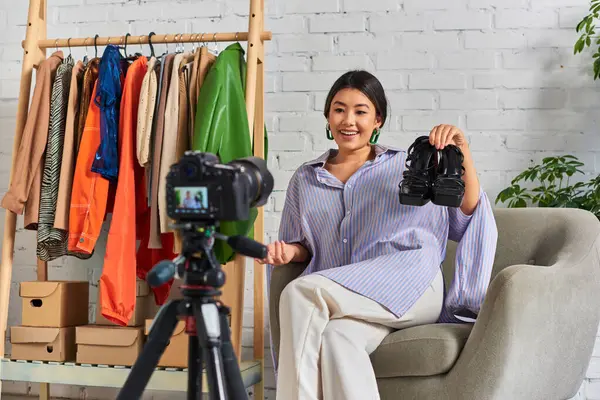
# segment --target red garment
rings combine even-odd
[[[146,275],[154,266],[158,262],[168,259],[173,259],[178,255],[172,252],[174,245],[174,233],[164,233],[160,235],[162,245],[161,249],[148,249],[150,234],[150,221],[151,217],[150,208],[148,211],[142,216],[138,226],[141,233],[141,241],[137,256],[137,276],[141,279],[146,280]],[[152,288],[154,294],[156,305],[162,305],[168,299],[173,280],[156,288]]]

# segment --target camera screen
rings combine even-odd
[[[208,211],[208,189],[205,187],[176,187],[175,189],[176,205],[177,203],[176,212],[184,212],[203,213]]]

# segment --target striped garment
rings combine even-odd
[[[438,322],[461,322],[454,315],[458,310],[467,309],[478,314],[490,281],[497,240],[497,228],[489,199],[481,188],[478,206],[472,215],[467,216],[458,208],[442,207],[430,202],[423,206],[409,206],[400,204],[398,194],[407,155],[405,151],[375,144],[376,159],[367,162],[344,184],[328,172],[323,166],[333,150],[329,150],[316,160],[305,163],[295,172],[288,186],[278,238],[288,243],[302,243],[313,256],[302,275],[317,273],[333,280],[349,289],[368,297],[386,307],[397,316],[402,316],[424,292],[439,271],[445,256],[448,239],[458,242],[453,281],[445,294],[444,305]],[[273,267],[269,265],[268,281]]]
[[[74,61],[70,54],[62,62],[58,67],[55,80],[52,89],[50,108],[49,130],[45,153],[45,158],[41,189],[37,244],[37,256],[44,261],[51,261],[66,254],[68,233],[64,230],[54,228],[54,220],[58,195],[65,129],[68,98]]]

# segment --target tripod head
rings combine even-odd
[[[181,254],[173,260],[167,260],[157,263],[148,274],[147,281],[151,287],[159,287],[174,278],[184,279],[185,285],[199,285],[216,289],[221,288],[225,282],[225,275],[214,254],[213,248],[215,239],[222,240],[228,243],[236,252],[252,258],[264,258],[268,255],[266,246],[245,236],[239,235],[229,237],[216,232],[218,221],[195,221],[175,224],[174,228],[180,229],[183,237],[183,246]]]

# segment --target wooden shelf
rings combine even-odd
[[[91,387],[106,387],[121,388],[124,384],[131,368],[83,364],[2,359],[0,363],[0,380],[72,385]],[[147,384],[146,390],[178,391],[184,392],[187,390],[187,382],[188,376],[187,369],[163,368],[158,367]],[[240,368],[245,387],[248,388],[262,381],[261,372],[261,366],[259,361],[245,361],[240,363]],[[206,374],[203,373],[203,393],[207,392]]]
[[[3,380],[32,382],[40,383],[40,399],[49,400],[49,384],[62,384],[95,387],[122,387],[131,369],[105,366],[82,365],[74,363],[61,363],[18,361],[5,358],[5,337],[8,326],[8,315],[13,267],[17,220],[17,214],[7,209],[5,215],[0,266],[0,338],[0,389]],[[203,41],[203,34],[172,34],[152,36],[154,43],[178,43],[183,41],[206,42],[226,40],[245,41],[247,45],[244,98],[246,106],[250,139],[254,156],[265,160],[265,143],[264,139],[265,117],[264,99],[265,61],[264,41],[272,38],[271,32],[264,29],[264,0],[249,0],[248,23],[237,32],[217,32],[207,34]],[[94,46],[93,40],[84,38],[47,38],[47,0],[29,0],[21,67],[20,83],[16,117],[15,135],[12,144],[12,156],[9,185],[15,173],[16,157],[27,120],[34,79],[34,70],[47,56],[46,46],[50,48],[61,46]],[[264,356],[265,344],[264,331],[265,267],[256,261],[252,264],[254,269],[253,302],[253,361],[242,362],[240,366],[245,387],[254,386],[254,399],[264,400]],[[236,356],[241,359],[242,328],[244,305],[246,258],[237,253],[235,259],[226,265],[228,278],[222,294],[229,299],[225,302],[231,309],[231,340]],[[187,370],[156,369],[146,389],[174,391],[187,391]],[[264,210],[260,206],[254,226],[254,238],[260,242],[264,240]],[[37,259],[37,281],[48,281],[48,262]],[[97,44],[125,42],[125,38],[118,32],[115,38],[98,38]],[[147,36],[136,36],[131,45],[150,42]],[[35,258],[35,251],[30,255]]]

